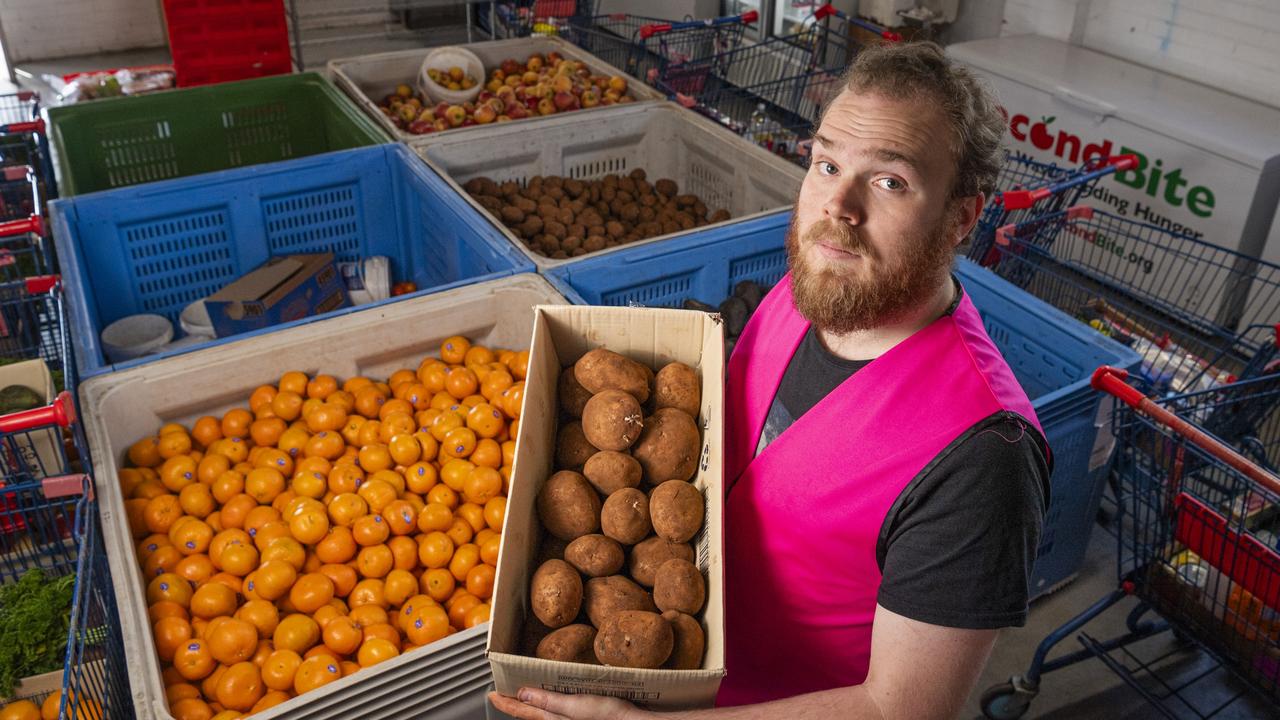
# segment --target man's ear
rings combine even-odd
[[[972,196],[956,198],[952,202],[952,212],[954,213],[952,225],[954,234],[952,238],[952,246],[958,246],[969,234],[981,216],[985,203],[985,195],[980,192]]]

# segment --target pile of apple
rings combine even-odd
[[[448,129],[516,120],[528,117],[549,115],[585,108],[633,102],[625,77],[596,75],[582,62],[564,58],[555,51],[545,54],[533,54],[524,62],[509,58],[489,72],[487,82],[475,101],[456,105],[442,102],[432,106],[408,84],[400,84],[378,108],[399,128],[415,135],[423,135]]]

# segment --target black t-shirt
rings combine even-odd
[[[930,624],[950,627],[982,629],[1024,625],[1026,617],[1030,577],[1049,497],[1050,468],[1042,436],[1028,421],[1015,413],[999,412],[976,423],[934,458],[904,489],[883,521],[876,550],[882,577],[877,603],[894,613]],[[849,361],[833,355],[823,345],[811,327],[790,362],[768,414],[756,454],[820,400],[871,361]]]

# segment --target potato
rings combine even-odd
[[[640,404],[631,394],[618,390],[608,390],[597,392],[584,406],[581,423],[586,440],[599,450],[621,451],[628,449],[639,438],[643,425]]]
[[[634,488],[623,488],[613,493],[605,500],[601,513],[601,528],[604,535],[626,545],[634,545],[649,536],[653,528],[651,523],[649,502],[644,493]]]
[[[651,521],[655,532],[658,536],[672,542],[687,542],[695,536],[702,526],[704,515],[704,502],[701,493],[691,484],[678,480],[670,480],[661,484],[650,493],[649,500]]]
[[[694,418],[698,417],[700,409],[700,382],[696,372],[690,367],[682,363],[672,362],[662,368],[655,377],[654,402],[655,408],[671,407],[681,410]]]
[[[561,410],[566,414],[576,419],[580,419],[584,408],[587,402],[593,396],[577,382],[572,366],[564,369],[560,375],[557,392]]]
[[[534,655],[541,659],[592,664],[600,664],[595,655],[594,642],[597,632],[595,628],[585,624],[571,624],[553,631],[539,642]]]
[[[564,549],[563,556],[566,561],[582,573],[591,577],[602,577],[616,574],[621,570],[625,562],[625,554],[621,545],[613,539],[600,534],[592,534],[577,538]]]
[[[706,598],[705,581],[701,573],[693,563],[682,559],[671,559],[662,564],[657,571],[653,588],[653,596],[655,604],[662,612],[673,610],[693,615],[701,611]]]
[[[633,610],[657,611],[649,592],[629,579],[618,574],[606,577],[588,579],[584,586],[583,597],[583,607],[591,623],[598,628],[610,616],[620,611]]]
[[[658,668],[669,658],[674,646],[674,634],[670,625],[657,613],[641,611],[620,611],[606,620],[597,633],[594,643],[596,657],[605,665],[619,667],[642,668]]]
[[[617,353],[602,348],[598,348],[590,351],[578,359],[574,366],[575,377],[584,388],[594,394],[607,389],[621,390],[632,395],[638,402],[643,403],[649,399],[650,391],[644,366]]]
[[[668,560],[678,558],[693,562],[695,557],[693,548],[685,543],[672,543],[656,536],[643,541],[632,548],[628,560],[629,571],[632,578],[641,585],[652,589],[658,568]]]
[[[518,647],[521,654],[534,657],[538,645],[552,630],[541,623],[534,615],[530,614],[526,617],[521,629]]]
[[[576,618],[582,606],[584,591],[580,575],[572,566],[562,560],[552,559],[540,566],[533,576],[531,584],[530,601],[534,615],[546,626],[552,628],[559,628],[569,624]]]
[[[586,438],[580,422],[574,421],[565,424],[561,429],[557,438],[556,460],[557,466],[563,469],[580,469],[590,457],[595,454],[597,450]]]
[[[700,437],[696,423],[689,414],[671,407],[665,407],[657,410],[645,420],[642,434],[633,448],[633,455],[643,468],[646,482],[656,485],[672,479],[689,481],[697,469],[700,450]]]
[[[661,616],[672,628],[674,638],[673,651],[662,667],[670,669],[688,670],[701,668],[705,647],[705,633],[697,619],[687,614],[676,611],[664,611]]]
[[[642,477],[642,469],[639,463],[629,454],[613,451],[600,451],[591,456],[583,466],[583,474],[594,487],[603,495],[608,496],[620,489],[628,487],[638,487]]]
[[[601,505],[599,497],[583,476],[573,471],[560,471],[551,476],[544,484],[537,497],[536,504],[539,517],[547,531],[561,540],[570,541],[579,537],[596,532],[599,528]]]

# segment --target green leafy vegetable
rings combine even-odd
[[[22,678],[60,669],[64,662],[70,612],[74,590],[75,576],[71,574],[50,580],[42,569],[34,568],[25,573],[17,583],[0,586],[0,697],[11,696],[16,685]]]

